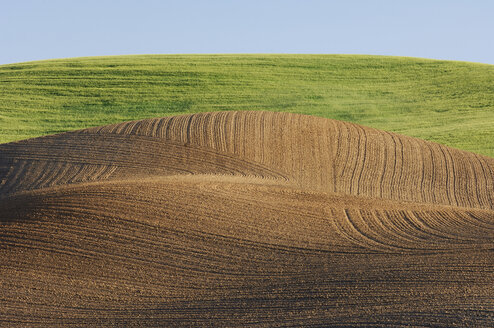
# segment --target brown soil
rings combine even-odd
[[[84,130],[0,145],[0,326],[207,326],[470,327],[494,327],[494,159],[450,148],[441,145],[353,124],[294,114],[262,112],[221,112],[153,119]]]

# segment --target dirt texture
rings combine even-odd
[[[336,327],[494,327],[494,159],[425,141],[349,123],[296,114],[264,112],[216,112],[143,120],[77,131],[0,145],[0,326],[93,326]]]

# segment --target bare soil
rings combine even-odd
[[[290,326],[387,327],[494,327],[494,159],[425,141],[339,121],[294,114],[263,112],[218,112],[145,120],[95,128],[0,145],[0,326],[227,326],[286,327]]]

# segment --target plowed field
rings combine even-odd
[[[417,139],[345,122],[295,114],[263,112],[216,112],[137,121],[0,144],[0,326],[194,326],[435,327],[494,327],[494,159]]]

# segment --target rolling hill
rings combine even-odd
[[[395,57],[340,55],[146,55],[140,56],[97,57],[42,61],[5,65],[0,66],[0,143],[77,129],[145,118],[198,112],[240,110],[258,110],[292,112],[348,121],[411,136],[494,157],[494,66],[471,63]]]
[[[492,158],[427,141],[346,122],[299,114],[256,111],[222,111],[133,121],[13,142],[0,145],[0,286],[0,321],[10,326],[252,326],[261,327],[300,326],[323,327],[490,327],[494,321],[494,165]]]

